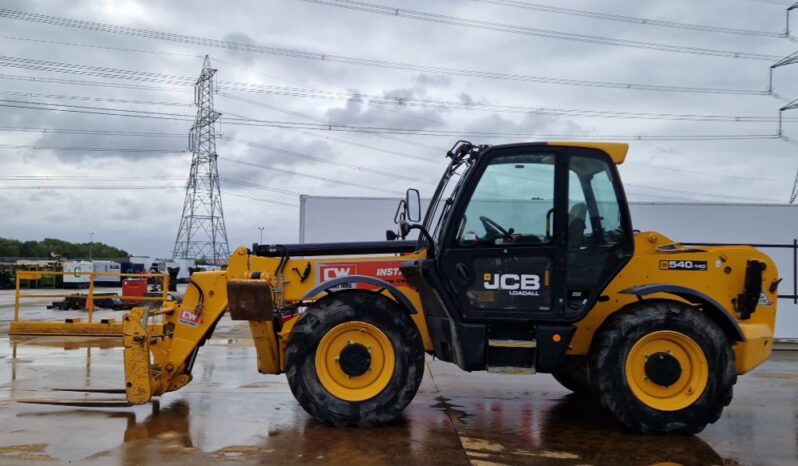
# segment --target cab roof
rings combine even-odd
[[[554,146],[579,147],[585,148],[598,149],[608,154],[613,163],[618,164],[622,164],[626,157],[628,150],[628,144],[624,143],[591,142],[559,141],[552,141],[550,142],[546,142],[547,145]]]

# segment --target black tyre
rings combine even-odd
[[[353,290],[339,292],[311,306],[295,325],[286,350],[286,371],[289,385],[295,397],[308,413],[322,423],[337,426],[372,426],[386,423],[398,417],[414,397],[421,382],[424,370],[424,350],[418,330],[406,312],[390,299],[371,292]]]
[[[589,377],[589,362],[587,356],[566,356],[561,363],[552,373],[553,376],[562,386],[580,396],[590,396],[593,392]]]
[[[631,309],[612,317],[603,328],[594,343],[590,359],[590,376],[601,402],[626,428],[643,433],[666,434],[693,434],[702,431],[706,425],[718,420],[724,407],[730,403],[736,376],[734,353],[724,332],[708,317],[700,311],[680,303],[664,300],[652,300],[643,302]]]

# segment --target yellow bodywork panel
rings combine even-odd
[[[410,315],[421,335],[425,351],[431,351],[433,347],[427,327],[419,294],[405,282],[398,268],[404,262],[426,258],[426,251],[421,251],[413,254],[380,256],[309,258],[293,258],[288,260],[284,268],[285,272],[282,283],[274,283],[275,289],[282,289],[282,302],[275,302],[278,306],[297,303],[303,300],[314,300],[324,295],[305,297],[311,290],[322,282],[345,275],[362,275],[364,270],[377,270],[376,278],[386,281],[394,286],[407,297],[417,312]],[[246,264],[231,259],[227,272],[239,278],[244,278],[253,272],[267,272],[272,275],[279,263],[280,258],[262,257],[247,254],[245,249],[239,248],[232,257],[244,257],[248,259]],[[300,275],[306,270],[310,270],[309,275],[303,280]],[[380,270],[384,271],[386,275],[380,275]],[[388,293],[383,294],[392,299]],[[237,255],[242,251],[244,255]]]
[[[733,346],[736,360],[736,369],[738,374],[743,374],[753,369],[768,359],[773,349],[773,327],[762,323],[743,323],[741,328],[746,338],[745,344],[738,343]]]
[[[763,292],[767,297],[770,304],[760,304],[749,320],[741,321],[736,311],[735,302],[742,291],[748,260],[759,260],[768,265],[763,275],[763,283],[769,284],[778,280],[778,272],[774,262],[766,255],[751,247],[743,246],[708,247],[685,247],[675,246],[672,240],[656,232],[644,232],[636,234],[634,256],[624,268],[608,285],[602,294],[607,299],[596,303],[583,319],[576,324],[577,329],[569,346],[568,355],[587,355],[594,336],[609,316],[639,300],[635,295],[621,293],[625,290],[647,284],[660,284],[680,286],[702,293],[721,305],[723,309],[740,327],[746,338],[744,342],[734,342],[733,349],[738,356],[737,371],[741,374],[754,368],[768,357],[772,349],[772,340],[775,324],[777,293],[763,286]],[[677,270],[669,268],[670,261],[703,261],[707,263],[707,269],[703,271]],[[665,293],[648,295],[645,299],[659,298],[688,302],[676,296]],[[769,340],[766,346],[763,339]]]
[[[613,163],[618,164],[622,164],[626,157],[628,150],[628,144],[624,143],[585,142],[554,141],[556,142],[546,142],[547,145],[555,146],[578,147],[596,149],[600,150],[608,154]]]
[[[277,341],[273,322],[263,322],[249,321],[250,328],[252,335],[257,355],[258,367],[258,372],[266,374],[276,374],[282,372],[283,368],[280,348]],[[284,357],[284,350],[282,354]]]
[[[136,308],[124,318],[127,331],[123,338],[124,352],[124,363],[126,379],[126,395],[129,402],[133,404],[142,404],[149,401],[153,393],[152,373],[150,362],[149,337],[146,329],[145,308]]]

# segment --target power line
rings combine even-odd
[[[125,52],[151,54],[192,58],[203,58],[204,54],[194,54],[141,49],[134,49],[121,47],[69,42],[64,41],[48,40],[14,36],[0,35],[0,39],[22,41],[47,44],[52,45],[90,48],[103,50],[110,50],[118,52]],[[233,67],[264,76],[276,80],[285,82],[291,84],[300,85],[296,82],[276,76],[264,73],[253,68],[243,66],[214,57],[214,61]]]
[[[305,113],[290,110],[280,107],[222,92],[219,94],[224,97],[282,113],[321,123],[327,123],[327,120]],[[343,143],[391,154],[425,161],[430,159],[376,147],[324,136],[324,138]],[[425,144],[405,139],[398,138],[394,138],[384,135],[379,135],[383,139],[388,139],[405,144],[429,148],[431,148]],[[309,134],[300,130],[290,130],[301,133]],[[314,134],[314,137],[320,137]],[[231,115],[237,116],[235,113]],[[438,147],[433,149],[438,150]]]
[[[118,131],[102,130],[80,129],[50,128],[14,127],[0,127],[0,132],[20,132],[27,133],[60,134],[97,135],[110,136],[135,137],[177,137],[184,138],[185,134],[179,133]],[[326,135],[320,136],[314,133],[308,131],[288,129],[300,134],[304,134],[319,139],[326,139],[359,147],[374,151],[383,152],[387,154],[410,158],[431,163],[437,162],[429,157],[424,157],[414,156],[400,152],[341,139]]]
[[[300,196],[302,193],[297,192],[274,187],[266,186],[244,181],[232,179],[230,178],[220,177],[220,180],[226,183],[263,190],[296,196]]]
[[[400,179],[408,181],[423,181],[415,177],[406,176],[393,172],[368,168],[343,162],[336,161],[299,152],[255,142],[228,137],[223,136],[222,139],[231,142],[244,145],[255,148],[267,150],[292,157],[302,158],[315,161],[316,162],[333,166],[338,166],[372,174],[384,176],[396,179]]]
[[[741,122],[778,122],[778,116],[773,117],[753,116],[654,113],[648,112],[631,112],[554,108],[492,104],[476,102],[460,102],[408,97],[387,97],[348,91],[332,91],[303,88],[298,88],[219,80],[218,87],[226,90],[272,94],[296,97],[342,100],[352,100],[374,104],[380,104],[438,109],[452,109],[516,113],[531,113],[591,118],[607,118]],[[0,66],[10,66],[41,70],[43,66],[48,71],[134,80],[193,85],[193,81],[188,77],[84,65],[0,56]],[[167,102],[163,105],[185,105]],[[240,100],[247,101],[241,98],[231,97]]]
[[[779,120],[779,116],[733,115],[699,114],[683,114],[575,109],[493,104],[474,102],[462,102],[406,97],[386,97],[353,92],[325,91],[309,89],[283,88],[276,86],[265,86],[257,92],[296,97],[332,99],[401,106],[405,106],[449,110],[456,110],[487,111],[501,113],[526,113],[593,118],[645,119],[662,120],[702,121],[725,122],[775,122]],[[239,100],[244,100],[225,93],[222,95]]]
[[[781,2],[777,0],[747,0],[747,1],[759,3],[769,4],[773,5],[786,7],[790,5],[792,2],[786,2],[788,3]]]
[[[179,189],[183,189],[183,186],[174,186],[170,185],[158,186],[151,185],[145,186],[120,186],[116,185],[102,186],[81,186],[59,185],[18,185],[16,186],[0,186],[0,190],[148,190]]]
[[[14,91],[0,91],[0,95],[22,97],[35,98],[84,101],[105,102],[138,105],[152,105],[165,106],[188,107],[193,107],[193,104],[176,102],[144,100],[124,99],[109,98],[105,97],[83,96],[56,94],[48,94]]]
[[[85,129],[49,128],[17,127],[0,127],[0,132],[18,132],[54,134],[70,134],[93,135],[118,136],[143,137],[179,137],[184,138],[186,134],[182,133],[148,132],[132,131],[101,130]]]
[[[581,139],[590,140],[640,141],[646,140],[671,141],[779,139],[783,137],[776,134],[739,134],[693,135],[670,134],[656,135],[609,135],[587,134],[552,134],[512,132],[493,132],[469,130],[435,130],[419,128],[396,128],[295,122],[274,120],[263,120],[237,117],[226,119],[226,124],[233,125],[277,128],[360,133],[369,134],[398,134],[437,137],[466,137],[565,140]],[[108,109],[100,107],[85,107],[77,109],[61,107],[73,107],[64,105],[54,106],[34,102],[29,105],[4,103],[0,98],[0,107],[21,108],[36,110],[58,111],[115,116],[147,118],[180,121],[191,121],[181,115],[159,113],[138,111],[134,114],[116,112],[119,109]]]
[[[79,74],[90,74],[90,70],[95,68],[101,71],[101,75],[107,77],[111,77],[115,79],[128,79],[128,76],[136,76],[138,80],[142,78],[135,71],[96,67],[90,67],[86,65],[73,65],[39,60],[35,60],[36,64],[35,69],[39,69],[39,66],[46,66],[48,71],[52,71],[70,73],[76,72],[74,68],[77,66],[80,70]],[[251,83],[245,83],[227,82],[231,88],[238,87],[251,92],[256,91],[255,87],[260,85]],[[160,77],[166,77],[170,78],[172,83],[176,82],[185,81],[189,85],[191,78],[179,76],[161,74]],[[70,80],[62,83],[69,84],[103,85],[106,83],[86,82]],[[151,102],[155,104],[187,106],[192,104],[184,104],[169,102]],[[426,145],[417,142],[398,139],[398,141],[413,145],[422,146]],[[29,60],[28,62],[22,63],[12,61],[14,67],[29,67],[25,63],[33,62]],[[5,78],[24,78],[22,77],[10,77],[7,75],[0,75],[0,79]],[[238,98],[240,100],[246,101],[258,105],[262,105],[246,99]],[[106,99],[98,98],[89,98],[87,99],[101,101]],[[49,96],[55,98],[73,98],[62,96]],[[57,80],[47,79],[48,82],[58,83]],[[130,103],[146,103],[148,102],[128,101]],[[57,69],[62,65],[66,65],[65,69]],[[120,101],[117,99],[107,99],[110,101]],[[76,99],[86,99],[81,97],[73,97]],[[132,85],[125,86],[125,88],[132,88]],[[146,87],[146,91],[154,88]],[[386,136],[379,136],[383,138],[390,139]],[[10,57],[0,57],[1,60]],[[114,87],[121,87],[118,85],[111,85]],[[415,118],[419,118],[414,115],[409,115]],[[168,90],[158,88],[156,90]]]
[[[624,185],[637,188],[657,191],[672,192],[686,194],[728,199],[747,200],[751,200],[767,202],[779,202],[771,198],[770,199],[742,196],[731,195],[727,193],[718,194],[685,190],[647,185],[641,185],[624,182]]]
[[[0,79],[52,84],[75,85],[97,87],[104,87],[126,89],[152,91],[175,92],[187,92],[190,90],[186,87],[176,87],[152,86],[137,84],[122,83],[68,79],[55,78],[39,76],[26,76],[20,75],[0,74]]]
[[[0,149],[11,150],[27,149],[40,150],[67,151],[94,152],[108,152],[131,153],[185,153],[186,149],[155,149],[133,148],[112,148],[82,147],[53,146],[29,144],[0,144]]]
[[[102,176],[80,175],[0,175],[0,180],[9,181],[98,181],[115,181],[138,180],[160,180],[179,181],[185,178],[171,177],[145,176]]]
[[[228,192],[224,195],[229,196],[238,197],[244,199],[262,202],[290,207],[297,208],[299,207],[299,205],[277,201],[271,199],[267,199],[238,193],[230,193]]]
[[[36,110],[53,111],[111,116],[117,116],[166,120],[179,121],[184,122],[191,121],[191,118],[185,115],[175,114],[160,112],[119,109],[111,109],[102,107],[82,106],[78,106],[62,104],[51,104],[39,102],[10,100],[6,99],[0,99],[0,107]]]
[[[129,185],[125,186],[113,185],[94,185],[90,186],[84,185],[77,186],[71,185],[17,185],[15,186],[0,186],[0,190],[116,190],[120,191],[131,190],[152,190],[175,189],[184,189],[184,186],[166,185]],[[713,197],[729,198],[743,200],[752,200],[770,202],[775,202],[775,200],[761,198],[701,192],[689,191],[655,186],[641,185],[626,183],[624,184],[634,188],[694,195]],[[255,198],[246,194],[226,192],[225,195],[239,197],[246,199],[256,200],[291,207],[299,207],[295,204],[291,204],[273,199]],[[227,179],[226,182],[263,189],[265,188],[270,190],[275,189],[261,186],[250,183]]]
[[[302,0],[307,2],[370,13],[425,21],[477,29],[580,42],[642,49],[685,54],[768,61],[778,60],[781,56],[745,52],[693,47],[645,41],[630,40],[536,28],[477,20],[393,7],[351,0]],[[0,16],[4,16],[1,11]]]
[[[52,72],[66,73],[80,75],[151,82],[163,84],[184,85],[184,86],[193,85],[193,81],[189,77],[139,71],[128,70],[86,65],[16,57],[0,56],[0,65],[7,67]]]
[[[318,132],[309,131],[294,129],[288,129],[286,130],[312,137],[318,140],[320,139],[327,140],[362,148],[371,151],[381,152],[386,154],[428,163],[437,163],[437,161],[429,157],[423,157],[383,148],[342,139],[327,135],[319,135]]]
[[[64,190],[87,191],[101,190],[104,191],[128,191],[178,189],[184,189],[184,186],[174,186],[170,185],[158,186],[80,186],[58,185],[20,185],[18,186],[0,186],[0,190],[38,190],[42,191],[51,190]],[[250,196],[245,194],[225,192],[225,196],[231,196],[278,205],[293,207],[300,207],[297,205],[276,200]]]
[[[563,134],[553,134],[514,132],[495,132],[471,130],[438,130],[418,128],[398,128],[346,125],[324,124],[268,120],[249,119],[228,119],[228,124],[237,124],[245,126],[261,126],[277,128],[294,128],[343,132],[375,133],[384,134],[410,134],[418,136],[441,137],[465,137],[564,140],[582,139],[587,140],[605,140],[628,141],[656,140],[661,141],[730,140],[763,139],[781,139],[779,134],[730,134],[706,135],[692,134],[636,135]]]
[[[743,176],[727,174],[715,172],[708,172],[693,170],[689,170],[659,165],[640,162],[635,161],[630,164],[632,166],[638,166],[650,168],[658,170],[667,170],[681,173],[685,173],[722,178],[734,178],[749,181],[754,180],[772,182],[786,182],[791,181],[786,179],[768,178],[751,176],[749,175]]]
[[[89,44],[84,44],[62,41],[51,40],[31,38],[15,36],[0,35],[0,39],[30,42],[51,45],[55,45],[79,47],[90,48],[101,50],[107,50],[138,53],[162,55],[165,56],[175,56],[191,58],[203,58],[204,54],[192,54],[141,49],[135,49],[103,45]]]
[[[49,128],[14,127],[0,127],[0,132],[33,132],[47,134],[88,134],[110,136],[137,137],[184,137],[185,135],[181,133],[147,132],[115,131],[103,130],[79,129]],[[748,175],[744,176],[684,169],[635,161],[631,161],[624,166],[643,167],[659,170],[663,170],[722,178],[732,178],[744,180],[755,180],[771,182],[785,182],[790,180],[785,179],[758,177]],[[129,179],[148,179],[181,180],[183,178],[153,177],[149,176],[145,177],[109,177],[30,175],[26,176],[18,175],[13,177],[5,176],[0,176],[0,180],[35,179],[102,179],[106,180]],[[349,141],[344,141],[340,139],[332,138],[332,140],[348,143],[374,150],[378,150],[379,148],[363,145]],[[233,183],[245,183],[239,181],[226,178],[220,179]],[[295,192],[268,188],[294,195],[301,194]],[[431,163],[437,163],[434,159],[422,159]],[[398,155],[403,153],[393,151],[386,151]],[[296,130],[300,133],[308,133],[304,131]]]
[[[103,176],[81,175],[0,175],[0,181],[35,181],[39,182],[48,181],[125,181],[138,180],[181,181],[185,178],[173,177],[141,176]],[[296,196],[302,193],[229,178],[219,177],[226,183],[263,190]],[[8,187],[8,189],[49,189],[53,187],[57,189],[112,189],[114,186],[102,186],[82,185],[78,186],[60,185],[18,185]],[[130,188],[141,189],[184,189],[186,186],[160,186],[156,185],[140,186],[129,186],[117,186],[121,190]],[[293,206],[295,204],[286,204],[269,198],[268,201]]]
[[[744,89],[731,89],[617,82],[573,79],[538,76],[422,65],[331,54],[327,53],[264,46],[260,45],[210,39],[195,38],[191,36],[179,36],[190,40],[173,40],[191,45],[209,46],[219,48],[238,50],[296,58],[340,63],[378,68],[467,77],[558,85],[595,87],[628,90],[638,90],[668,92],[752,95],[769,95],[768,90]],[[126,28],[100,23],[91,23],[79,28],[137,36],[135,28],[129,33],[115,31]],[[104,48],[100,46],[62,42],[57,42],[59,45]],[[79,27],[71,25],[76,20],[54,17],[47,17],[68,22],[69,24],[57,24],[68,27]],[[121,49],[116,47],[112,49],[143,53],[136,49]],[[32,40],[25,38],[19,38],[4,36],[4,38],[15,40]],[[46,24],[56,24],[42,20]],[[203,39],[198,43],[194,39]],[[157,33],[153,31],[141,30],[147,32]]]
[[[283,169],[270,166],[249,161],[242,160],[220,155],[219,158],[229,162],[251,167],[258,168],[278,173],[303,177],[342,185],[352,187],[356,187],[379,192],[402,195],[402,192],[380,188],[373,185],[368,185],[345,181],[339,179],[331,178]]]
[[[515,0],[471,0],[477,2],[512,7],[522,9],[573,16],[650,26],[691,30],[706,32],[768,37],[779,38],[788,37],[784,33],[707,25],[675,22],[648,18],[637,17],[601,12],[560,7]]]

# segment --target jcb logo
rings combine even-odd
[[[484,283],[484,288],[490,290],[503,290],[512,291],[516,290],[525,291],[534,291],[539,290],[541,286],[540,281],[540,276],[536,274],[491,274],[487,273],[483,275]]]

